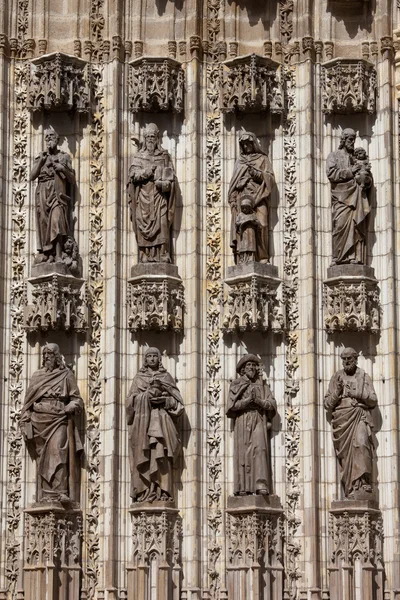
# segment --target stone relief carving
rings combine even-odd
[[[147,590],[153,590],[156,600],[179,600],[180,596],[182,567],[181,559],[182,524],[178,511],[167,506],[167,502],[158,508],[153,506],[131,507],[130,511],[131,515],[133,536],[132,561],[128,569],[128,598],[147,598]]]
[[[228,191],[228,201],[231,208],[231,240],[230,244],[233,251],[236,263],[242,263],[252,261],[269,262],[268,217],[268,200],[275,182],[274,175],[271,164],[267,156],[263,151],[254,133],[242,131],[239,136],[240,155],[236,162]]]
[[[260,361],[255,355],[247,354],[240,359],[235,370],[239,376],[231,383],[229,391],[227,415],[234,423],[234,494],[239,495],[256,494],[269,495],[271,491],[270,450],[269,436],[270,422],[276,412],[276,402],[267,383],[263,380],[260,370]]]
[[[329,333],[344,331],[367,331],[373,334],[379,334],[380,327],[381,308],[379,290],[376,279],[372,278],[350,277],[328,278],[324,283],[325,330]]]
[[[331,379],[324,403],[326,409],[331,415],[333,441],[340,468],[345,498],[372,498],[373,486],[372,475],[373,459],[375,448],[372,432],[374,427],[370,412],[377,404],[377,399],[371,378],[361,369],[357,365],[358,353],[352,348],[347,348],[341,352],[343,368],[335,373]]]
[[[50,586],[49,583],[54,575],[62,581],[60,592],[66,597],[80,598],[81,561],[82,521],[80,511],[57,511],[54,506],[51,511],[32,509],[25,510],[25,532],[26,536],[24,570],[24,587],[26,600],[35,600],[49,597],[53,600],[60,597],[56,586]]]
[[[77,483],[79,479],[79,454],[83,448],[74,420],[75,416],[83,410],[83,403],[73,372],[67,367],[57,344],[45,344],[42,353],[42,368],[33,374],[26,395],[20,418],[20,426],[24,439],[33,452],[37,463],[37,502],[42,503],[68,503],[77,501]]]
[[[176,178],[171,159],[169,153],[161,148],[160,144],[158,127],[154,124],[149,124],[144,133],[144,143],[135,155],[129,171],[129,177],[128,188],[131,219],[139,248],[139,259],[140,263],[155,262],[171,263],[170,232],[173,221],[175,208],[175,196]]]
[[[329,154],[326,167],[327,176],[331,184],[332,218],[332,265],[348,263],[366,264],[366,243],[368,224],[368,216],[371,211],[368,194],[373,182],[370,164],[366,152],[361,148],[354,148],[356,136],[356,132],[349,128],[343,130],[338,150]]]
[[[87,557],[84,585],[88,600],[94,600],[100,571],[100,545],[99,522],[101,490],[100,481],[101,424],[103,394],[103,353],[104,285],[104,239],[103,235],[105,198],[104,179],[105,162],[104,155],[104,104],[103,65],[92,65],[93,85],[93,97],[97,110],[93,113],[90,132],[89,225],[89,265],[88,274],[90,301],[90,315],[91,325],[88,358],[88,380],[89,390],[87,412],[87,433],[88,443],[86,467],[88,472],[87,477],[86,541]],[[102,10],[104,0],[92,0],[92,10]],[[96,35],[101,36],[101,28]]]
[[[90,84],[89,80],[90,74],[88,63],[79,58],[58,52],[32,59],[30,76],[27,108],[33,112],[44,110],[55,110],[66,111],[75,110],[82,113],[88,113],[90,109]]]
[[[184,72],[180,62],[170,57],[166,58],[144,57],[140,57],[130,61],[130,75],[129,79],[130,93],[130,110],[134,113],[141,112],[160,112],[170,111],[174,113],[181,113],[183,110],[184,88]]]
[[[322,111],[327,114],[338,113],[344,113],[346,114],[363,112],[369,114],[373,114],[376,110],[376,91],[377,87],[376,78],[376,70],[372,63],[362,59],[357,60],[340,58],[336,58],[322,65],[321,72],[322,104]]]
[[[57,148],[59,137],[52,127],[45,131],[46,150],[36,157],[30,176],[31,181],[38,180],[35,195],[35,200],[38,254],[35,260],[36,265],[56,263],[65,265],[65,272],[74,275],[80,275],[80,261],[76,243],[72,236],[71,210],[72,211],[71,187],[75,182],[75,175],[69,155]]]
[[[179,454],[181,447],[176,421],[183,411],[183,401],[179,391],[172,377],[162,365],[160,351],[156,348],[148,348],[145,353],[142,367],[133,380],[127,400],[127,421],[129,429],[129,450],[131,473],[131,496],[134,502],[173,501],[174,497],[173,480],[173,474],[174,462]]]
[[[221,89],[220,104],[222,112],[228,113],[237,111],[242,112],[252,112],[269,111],[273,113],[281,113],[283,109],[283,102],[281,86],[277,74],[279,64],[269,58],[254,54],[246,56],[238,57],[226,61],[221,69]]]

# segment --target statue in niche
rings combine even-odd
[[[127,400],[127,420],[129,428],[129,452],[131,471],[131,496],[134,502],[146,501],[151,502],[156,500],[169,501],[174,500],[173,483],[173,471],[174,461],[179,454],[181,446],[176,425],[176,420],[183,411],[183,401],[180,393],[172,377],[162,365],[160,351],[156,348],[148,348],[145,353],[143,365],[138,374],[134,377]]]
[[[270,468],[269,436],[270,422],[276,412],[276,402],[268,386],[261,376],[260,369],[260,361],[255,355],[247,354],[238,361],[236,370],[239,375],[231,384],[229,391],[227,417],[234,419],[234,495],[260,494],[265,495],[270,495],[270,481],[271,477]]]
[[[332,217],[332,264],[366,264],[366,243],[368,223],[368,216],[371,210],[368,195],[373,182],[369,161],[366,152],[361,148],[354,149],[356,133],[353,129],[348,128],[343,130],[338,150],[329,154],[327,161],[326,172],[331,185]]]
[[[134,157],[129,173],[128,192],[131,218],[139,249],[139,262],[144,263],[153,262],[160,263],[171,263],[170,239],[175,207],[175,198],[176,178],[169,153],[160,147],[159,130],[155,124],[149,124],[146,128],[144,135],[144,143]]]
[[[79,474],[79,454],[83,448],[73,417],[82,411],[83,403],[75,378],[71,370],[66,366],[58,345],[53,343],[44,345],[42,356],[43,367],[33,374],[27,391],[20,419],[20,426],[24,439],[32,448],[37,460],[38,502],[44,503],[56,501],[61,503],[75,501],[76,486]]]
[[[242,199],[251,197],[253,204],[253,213],[258,222],[257,227],[254,226],[253,231],[255,235],[255,251],[253,261],[264,263],[269,263],[269,244],[268,233],[269,219],[268,215],[269,209],[268,202],[275,180],[271,164],[267,156],[262,150],[255,134],[250,132],[242,131],[239,137],[240,155],[235,164],[234,170],[228,192],[228,201],[231,208],[232,219],[231,230],[231,240],[230,244],[233,251],[236,263],[243,261],[244,255],[239,253],[242,242],[241,235],[241,228],[237,226],[237,219],[242,212]]]
[[[75,172],[72,167],[70,156],[58,148],[59,136],[52,127],[45,131],[45,138],[47,149],[36,158],[30,175],[31,181],[38,180],[35,197],[38,248],[38,254],[35,259],[35,264],[48,263],[62,263],[67,264],[64,256],[66,239],[72,236],[71,209],[72,211],[71,187],[75,182]]]
[[[372,465],[375,448],[372,436],[373,424],[370,411],[377,405],[377,399],[371,378],[361,369],[357,365],[358,354],[353,348],[345,348],[341,354],[343,369],[336,372],[331,379],[324,403],[326,409],[332,416],[332,429],[333,441],[340,468],[345,497],[352,499],[365,493],[369,494],[373,492],[372,481]]]

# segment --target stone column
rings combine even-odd
[[[68,509],[51,504],[25,509],[25,533],[26,537],[24,563],[24,600],[74,600],[80,598],[81,564],[82,517],[80,509]]]
[[[128,600],[151,600],[155,598],[159,600],[180,600],[181,582],[181,536],[181,518],[178,510],[173,502],[165,501],[157,501],[153,502],[140,502],[128,509],[131,515],[133,538],[132,560],[127,569],[128,573]]]
[[[228,497],[227,520],[227,544],[228,548],[227,575],[228,600],[283,600],[283,558],[282,554],[283,536],[283,513],[278,496],[249,495],[247,496],[232,496]]]
[[[330,543],[331,547],[329,573],[330,577],[330,600],[355,600],[359,598],[364,598],[370,600],[384,600],[383,532],[383,526],[382,515],[375,500],[342,500],[333,502],[330,511]]]

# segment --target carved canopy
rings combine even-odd
[[[170,57],[141,57],[130,61],[130,75],[129,79],[130,97],[129,103],[131,112],[136,113],[141,111],[146,112],[161,112],[170,111],[174,113],[179,113],[183,111],[184,84],[184,72],[180,62]]]
[[[377,84],[375,67],[369,61],[362,59],[351,59],[337,58],[327,62],[322,65],[321,76],[322,98],[322,111],[327,114],[338,113],[346,114],[355,113],[364,113],[373,114],[376,109],[376,94]]]

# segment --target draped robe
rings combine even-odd
[[[151,491],[151,484],[155,484],[160,490],[173,498],[173,463],[179,453],[181,445],[174,420],[181,415],[183,408],[183,401],[179,391],[171,375],[163,367],[155,371],[147,367],[142,367],[138,374],[134,377],[127,400],[127,416],[129,432],[129,453],[131,469],[131,496],[135,501],[139,495],[141,500],[145,500]],[[164,391],[168,393],[169,406],[159,407],[152,405],[150,391],[154,383],[156,378]]]
[[[276,412],[276,403],[267,384],[259,377],[254,383],[244,374],[231,383],[229,391],[227,417],[234,419],[234,494],[253,494],[260,490],[270,491],[270,465],[268,431],[270,427],[270,421]],[[250,403],[252,395],[256,398]]]
[[[365,475],[369,478],[372,473],[372,465],[374,446],[372,435],[373,424],[370,412],[377,404],[377,399],[371,378],[361,369],[357,367],[353,375],[346,374],[344,370],[337,371],[331,379],[325,399],[325,408],[332,412],[332,433],[334,446],[338,459],[346,498],[353,492],[355,482]]]

